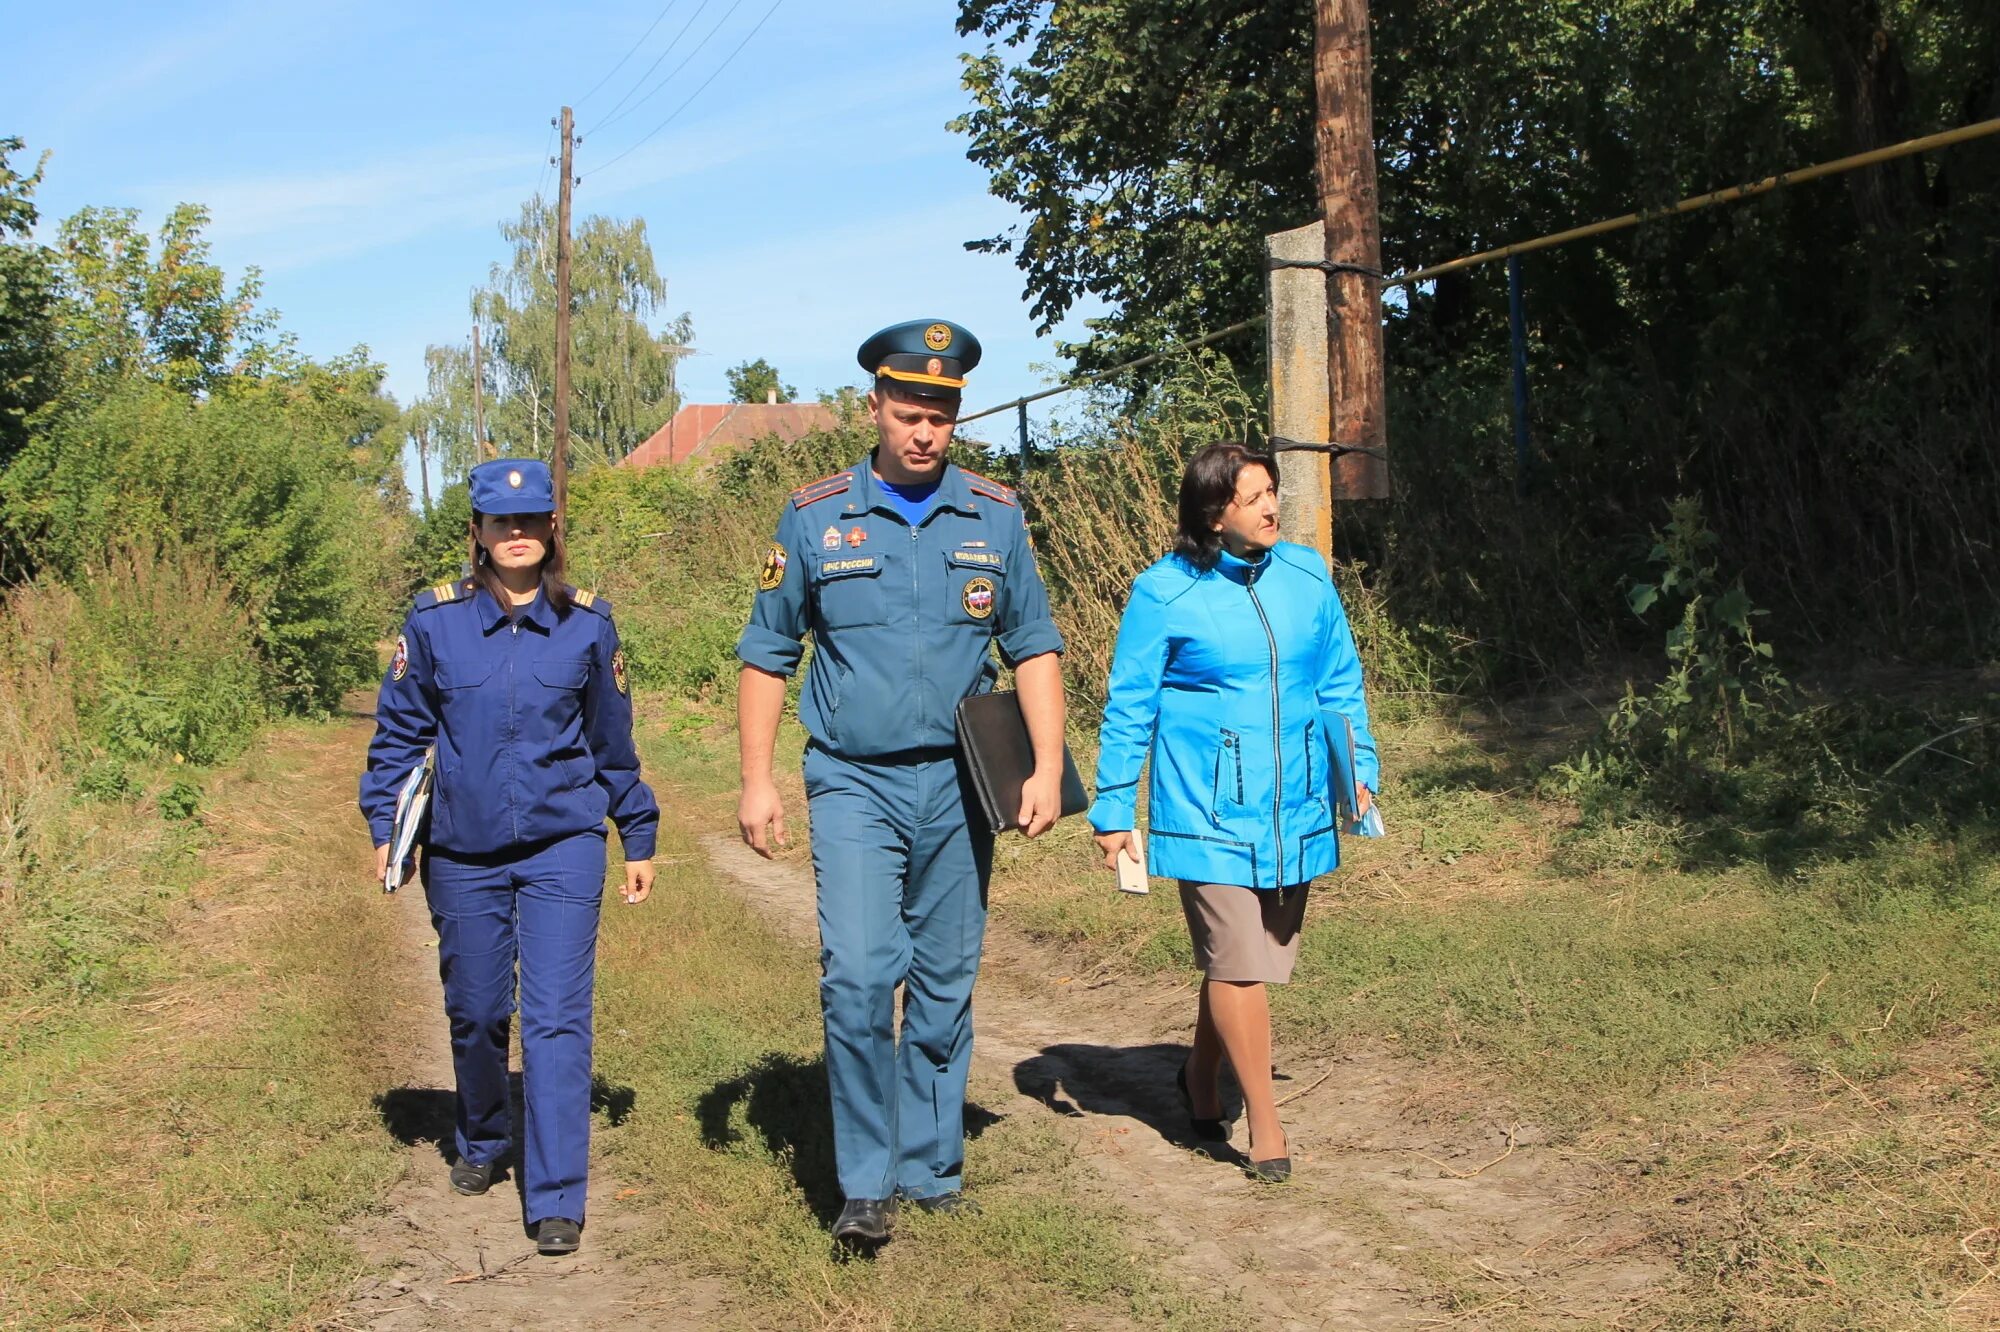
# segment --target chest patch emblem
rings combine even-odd
[[[847,543],[851,547],[857,548],[867,540],[867,532],[862,528],[857,526],[849,530],[845,538]]]
[[[782,584],[788,559],[787,552],[782,545],[774,542],[770,546],[759,579],[760,591],[773,591]]]
[[[830,525],[824,532],[822,536],[822,547],[827,550],[837,550],[841,543],[842,537],[837,527]]]
[[[995,585],[989,577],[978,576],[969,580],[964,586],[962,599],[965,610],[976,619],[987,619],[993,612]]]
[[[399,682],[406,676],[408,668],[408,651],[406,637],[399,635],[394,648],[391,665],[391,680]]]
[[[629,693],[626,662],[622,647],[614,652],[610,665],[614,684],[620,694],[625,695]]]

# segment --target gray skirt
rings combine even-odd
[[[1289,981],[1296,961],[1309,884],[1262,891],[1238,885],[1198,883],[1181,879],[1179,889],[1197,964],[1208,979],[1228,982],[1280,984]]]

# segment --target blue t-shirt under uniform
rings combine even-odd
[[[887,499],[912,527],[919,526],[931,508],[931,502],[939,487],[939,481],[933,480],[911,485],[894,485],[877,475],[875,479]]]

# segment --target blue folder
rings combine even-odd
[[[1380,837],[1386,835],[1378,805],[1372,802],[1366,815],[1357,815],[1355,808],[1356,764],[1354,732],[1351,719],[1342,713],[1323,710],[1322,717],[1330,744],[1335,792],[1336,816],[1343,832],[1366,837]]]

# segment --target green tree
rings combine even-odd
[[[88,207],[62,222],[57,245],[62,289],[59,330],[71,380],[78,385],[136,375],[147,376],[183,393],[204,393],[232,371],[262,369],[284,349],[265,340],[276,318],[260,308],[261,274],[250,267],[232,291],[202,232],[209,219],[205,207],[183,203],[171,210],[160,231],[156,258],[152,238],[139,226],[137,209]]]
[[[42,181],[47,159],[46,153],[31,174],[21,175],[7,159],[25,146],[19,137],[0,138],[0,465],[13,456],[26,440],[30,416],[56,395],[58,367],[54,326],[56,275],[53,253],[33,240],[32,231],[39,217],[32,196]]]
[[[1520,498],[1509,440],[1507,286],[1497,265],[1402,291],[1385,306],[1391,444],[1401,496],[1341,522],[1342,541],[1399,580],[1401,608],[1528,661],[1595,653],[1625,624],[1614,595],[1626,548],[1659,494],[1699,494],[1715,530],[1746,568],[1785,569],[1772,615],[1885,640],[1935,630],[1958,652],[1992,651],[2000,636],[2000,559],[1981,532],[2000,505],[2000,473],[1990,466],[1992,353],[2000,331],[2000,146],[1988,140],[1525,258],[1538,491]],[[1385,268],[1404,270],[2000,113],[2000,7],[1983,0],[1376,0],[1373,27],[1375,122]],[[988,41],[964,67],[971,107],[955,124],[996,195],[1022,208],[1020,224],[971,247],[1013,256],[1044,329],[1089,296],[1113,307],[1069,353],[1096,369],[1263,312],[1263,235],[1315,220],[1311,7],[1305,0],[960,0],[959,32]],[[1251,334],[1222,348],[1259,381],[1263,340]],[[1165,363],[1119,381],[1141,396]],[[1867,616],[1853,606],[1856,588],[1878,589]]]
[[[469,342],[425,348],[426,390],[405,412],[405,431],[417,459],[423,513],[431,512],[429,481],[431,467],[435,465],[445,486],[462,479],[478,461],[479,449],[474,410],[472,357]]]
[[[792,386],[783,383],[776,368],[763,358],[752,361],[746,361],[726,371],[725,375],[731,391],[731,401],[738,403],[764,403],[768,401],[790,403],[796,400],[797,390]]]
[[[674,364],[692,334],[685,313],[656,332],[652,324],[666,295],[666,281],[657,268],[642,219],[584,218],[573,239],[571,270],[571,461],[577,466],[614,462],[628,454],[663,424],[678,404],[672,386]],[[555,212],[538,196],[523,205],[519,219],[500,228],[515,251],[508,267],[493,266],[487,287],[474,294],[473,308],[492,350],[495,396],[488,427],[504,448],[547,458],[553,426],[555,329]]]

